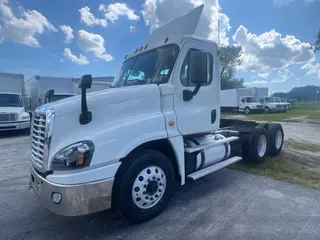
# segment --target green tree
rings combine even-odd
[[[221,68],[220,69],[221,88],[222,90],[226,89],[239,88],[244,87],[243,82],[244,84],[244,79],[239,79],[235,77],[236,71],[236,67],[240,65],[241,65],[242,61],[240,57],[241,57],[242,51],[242,47],[240,46],[228,46],[224,47],[219,48],[219,55]]]

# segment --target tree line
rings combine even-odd
[[[320,86],[307,85],[309,86],[300,87],[296,87],[294,88],[290,91],[286,93],[284,92],[277,92],[272,95],[272,96],[277,97],[289,99],[296,99],[299,101],[315,101],[316,99],[316,97],[318,101],[320,100]],[[319,92],[317,95],[318,90]]]

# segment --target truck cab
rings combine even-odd
[[[92,83],[92,75],[86,75],[81,78],[79,84],[81,95],[41,106],[35,110],[32,122],[30,168],[30,185],[41,203],[51,211],[60,215],[73,216],[83,215],[113,207],[128,221],[136,223],[143,222],[158,215],[167,205],[174,190],[175,180],[182,186],[188,181],[193,181],[246,158],[257,163],[263,162],[268,154],[276,155],[282,150],[283,132],[281,125],[266,124],[260,125],[255,122],[241,122],[228,119],[224,121],[220,118],[220,88],[218,48],[217,43],[188,34],[180,34],[181,29],[191,31],[198,22],[203,8],[202,5],[186,15],[175,20],[168,25],[155,30],[146,44],[137,48],[133,53],[126,55],[118,73],[109,89],[86,94]]]
[[[239,110],[240,112],[244,112],[245,114],[256,113],[260,113],[264,112],[264,106],[259,102],[258,98],[251,96],[242,96],[240,99]]]
[[[287,108],[287,110],[291,110],[291,103],[288,102],[286,98],[281,98],[281,102],[284,104],[286,104]]]
[[[274,101],[278,104],[281,104],[282,108],[282,112],[286,112],[288,110],[288,106],[285,102],[284,104],[279,97],[274,97]]]
[[[20,94],[16,93],[7,93],[9,92],[1,93],[0,91],[0,131],[9,130],[15,130],[26,129],[30,127],[30,118],[29,114],[25,111],[25,108],[22,96]]]
[[[266,113],[275,112],[281,112],[283,111],[283,107],[282,104],[276,103],[275,99],[272,97],[260,97],[259,100],[260,103],[263,104],[264,108],[264,112]]]

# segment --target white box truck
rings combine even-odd
[[[254,113],[262,113],[264,110],[263,105],[259,103],[259,102],[257,97],[261,94],[265,94],[265,90],[261,88],[239,88],[237,89],[221,90],[220,94],[220,98],[221,110],[224,111],[235,111],[244,112],[245,114]]]
[[[108,89],[111,85],[113,81],[114,77],[110,76],[106,76],[108,77],[93,77],[92,80],[92,84],[90,89],[88,89],[88,92],[94,92],[103,90]],[[80,79],[81,78],[75,78],[74,81],[74,90],[77,95],[80,95],[81,93],[80,89],[78,87]]]
[[[0,131],[9,130],[13,130],[26,129],[30,127],[30,116],[25,110],[26,105],[28,104],[28,100],[25,95],[24,74],[6,73],[0,73]]]
[[[25,82],[26,88],[26,92],[30,97],[31,101],[30,108],[28,108],[28,112],[33,112],[37,107],[48,102],[56,101],[59,100],[70,97],[75,96],[74,89],[73,79],[71,78],[58,77],[48,76],[42,76],[36,75],[29,79]]]
[[[136,223],[146,221],[156,216],[165,209],[173,193],[176,180],[181,185],[198,179],[243,159],[257,163],[265,161],[267,155],[278,155],[282,149],[283,135],[282,125],[225,119],[220,119],[220,87],[218,45],[211,41],[194,36],[190,31],[195,29],[204,6],[200,6],[186,15],[175,20],[153,31],[147,43],[131,54],[127,55],[111,88],[102,91],[86,94],[92,83],[91,75],[84,75],[80,81],[81,96],[41,106],[35,111],[31,136],[30,175],[30,187],[34,190],[39,202],[55,213],[68,216],[83,215],[113,207],[127,220]],[[181,34],[181,29],[186,30],[189,35]]]

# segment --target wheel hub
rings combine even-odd
[[[146,193],[150,196],[154,195],[158,190],[158,185],[157,181],[152,181],[150,182],[149,182],[146,188]]]

